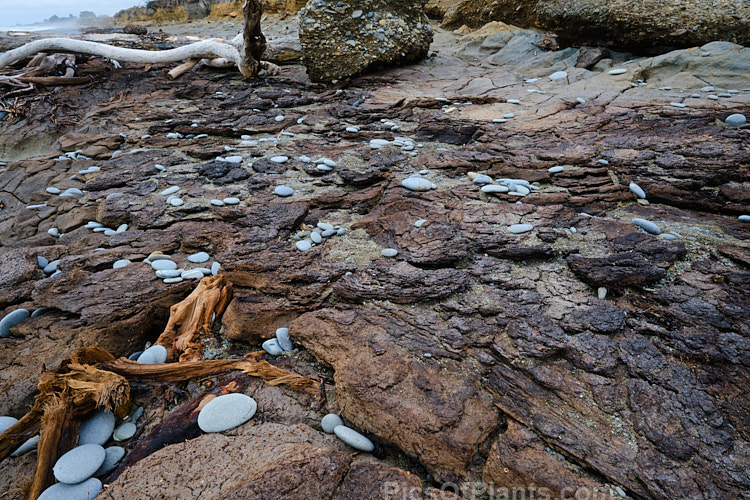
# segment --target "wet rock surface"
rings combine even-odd
[[[749,213],[747,129],[726,127],[725,117],[750,110],[750,82],[737,69],[748,49],[722,42],[621,65],[630,56],[613,53],[588,68],[575,67],[580,50],[532,53],[533,33],[496,24],[462,37],[436,28],[437,54],[417,65],[368,75],[331,87],[310,83],[301,65],[285,66],[280,77],[244,82],[234,74],[202,70],[186,75],[190,84],[165,80],[161,67],[110,69],[91,59],[93,83],[85,91],[63,86],[19,99],[26,115],[0,120],[0,235],[0,314],[45,307],[48,311],[11,327],[8,339],[0,339],[0,414],[21,417],[32,402],[40,366],[53,368],[81,346],[97,344],[120,357],[140,351],[164,329],[171,307],[192,292],[196,282],[164,283],[143,260],[154,252],[167,253],[180,270],[210,265],[190,262],[187,256],[207,252],[233,285],[234,299],[205,340],[207,357],[240,357],[286,326],[295,349],[268,361],[321,382],[320,398],[253,380],[241,391],[258,402],[254,419],[225,433],[200,436],[195,418],[157,449],[149,449],[105,478],[100,498],[172,497],[187,498],[365,498],[381,494],[384,483],[434,499],[434,489],[454,482],[466,498],[473,484],[545,488],[556,494],[569,486],[613,497],[740,499],[750,487],[748,431],[750,340],[749,225],[737,217]],[[134,388],[134,397],[145,410],[134,440],[123,444],[129,454],[182,404],[218,382],[204,381]],[[376,444],[372,454],[357,452],[321,430],[320,419],[331,412]],[[34,474],[34,453],[3,461],[0,492],[18,498],[20,477]],[[468,173],[514,180],[529,193],[483,193]],[[412,192],[401,182],[417,172],[436,188]],[[635,217],[655,222],[662,234],[649,234],[630,222]],[[302,253],[294,244],[316,233],[321,241]],[[57,262],[58,275],[42,271],[38,257]],[[633,181],[647,193],[648,206],[629,190]],[[51,186],[82,191],[70,197],[47,192]],[[280,184],[295,190],[288,198],[273,193]],[[320,158],[333,159],[331,170],[316,169]],[[516,234],[508,229],[529,223],[531,230]],[[96,221],[113,232],[95,231],[88,221]],[[549,80],[555,71],[567,71],[568,78]],[[385,141],[379,150],[369,147],[373,138]],[[175,195],[160,194],[173,185],[181,188]],[[183,205],[168,204],[168,196],[179,196]],[[328,226],[346,231],[324,237]],[[123,258],[132,264],[112,269]]]

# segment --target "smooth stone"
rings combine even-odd
[[[39,267],[43,269],[49,264],[49,261],[45,258],[41,256],[37,256],[37,262]]]
[[[511,233],[516,234],[520,234],[528,232],[532,230],[533,230],[533,226],[530,224],[514,224],[510,226],[509,227],[508,229]]]
[[[345,235],[347,231],[346,228],[339,228],[336,233],[337,235],[341,236]]]
[[[298,157],[299,161],[303,162],[304,163],[311,163],[312,161],[313,160],[309,157],[305,155],[300,155],[302,156]]]
[[[335,428],[343,424],[342,419],[338,415],[334,414],[326,414],[321,420],[321,426],[324,432],[331,434],[333,433]]]
[[[381,255],[384,257],[388,257],[389,258],[394,257],[398,255],[398,250],[396,249],[391,248],[387,248],[381,251]]]
[[[142,416],[144,412],[144,408],[139,406],[133,411],[132,412],[124,421],[134,422],[134,423]]]
[[[78,196],[83,195],[83,191],[77,188],[69,188],[59,195],[62,197],[67,197]]]
[[[484,174],[478,174],[473,180],[472,182],[476,184],[489,184],[493,182],[492,178]]]
[[[37,500],[91,500],[95,498],[102,489],[102,484],[100,480],[95,478],[90,478],[77,484],[73,484],[57,483],[44,490]]]
[[[167,352],[166,348],[162,346],[157,344],[150,347],[143,352],[139,357],[137,361],[140,363],[150,363],[148,364],[164,363],[167,358]],[[148,361],[148,359],[153,359],[153,361]]]
[[[391,143],[390,142],[390,141],[382,139],[372,139],[369,144],[370,149],[381,149]]]
[[[54,194],[56,195],[61,193],[61,191],[59,188],[53,187],[47,187],[45,191],[50,194]]]
[[[16,326],[26,319],[30,317],[30,312],[25,309],[17,309],[4,316],[0,322],[0,338],[6,338],[10,336],[10,329]]]
[[[229,156],[225,157],[225,161],[229,163],[238,164],[242,162],[243,161],[243,157],[238,155],[233,155],[235,156]]]
[[[576,100],[579,104],[585,104],[586,102],[585,98],[577,97]]]
[[[177,197],[168,200],[168,203],[172,206],[176,207],[181,206],[185,203],[184,202],[181,198]]]
[[[270,159],[270,160],[276,163],[284,163],[290,159],[286,156],[275,156],[271,158]]]
[[[415,227],[420,228],[427,222],[429,222],[425,219],[418,219],[414,224]]]
[[[216,199],[211,199],[210,202],[211,205],[218,206],[224,206],[225,204],[222,200]]]
[[[202,279],[205,275],[201,269],[191,269],[185,271],[181,273],[181,278],[186,279],[184,280],[191,279]]]
[[[89,229],[101,228],[105,226],[101,223],[94,221],[89,221],[84,227],[88,229]]]
[[[481,191],[485,193],[505,193],[509,192],[509,188],[507,186],[494,184],[489,184],[482,187]]]
[[[311,232],[310,238],[314,244],[319,244],[321,243],[323,239],[320,233],[314,232],[312,234]]]
[[[507,113],[503,115],[504,120],[505,119],[510,119],[515,117],[516,115],[513,113]]]
[[[129,228],[128,224],[121,224],[116,230],[117,233],[125,232]]]
[[[0,434],[1,434],[16,423],[19,422],[17,421],[19,420],[14,417],[8,416],[0,416]]]
[[[226,197],[228,198],[224,198],[223,201],[226,205],[236,205],[240,203],[240,202],[239,198],[233,197]]]
[[[568,77],[568,73],[564,71],[558,71],[548,76],[549,79],[555,81],[553,80],[563,79]]]
[[[328,230],[324,230],[321,234],[324,238],[327,238],[332,236],[337,232],[333,229],[326,229]]]
[[[562,166],[553,166],[552,168],[551,166],[548,170],[549,173],[558,173],[564,171],[564,167]]]
[[[516,99],[509,99],[505,102],[512,104],[520,104],[521,102],[520,100]]]
[[[638,198],[640,199],[644,199],[646,198],[646,194],[643,189],[634,182],[630,182],[629,187],[630,191]]]
[[[20,456],[30,451],[36,447],[41,436],[37,435],[30,438],[20,446],[16,450],[11,453],[11,456],[15,457]]]
[[[289,331],[288,328],[283,327],[276,330],[276,339],[278,344],[284,352],[290,351],[293,349],[293,345],[289,335]]]
[[[632,223],[651,234],[658,235],[661,233],[660,229],[658,225],[650,221],[640,218],[632,218]]]
[[[60,237],[61,235],[61,234],[57,228],[53,227],[47,230],[48,234],[49,234],[54,237]]]
[[[300,240],[302,241],[297,241],[295,244],[298,249],[303,252],[309,250],[312,246],[312,242],[309,240]]]
[[[35,318],[41,316],[46,313],[49,309],[45,307],[41,307],[43,308],[38,308],[34,310],[31,314],[30,318]]]
[[[26,208],[30,210],[34,209],[38,209],[46,207],[48,205],[45,203],[42,204],[28,205]]]
[[[670,106],[681,108],[685,108],[687,106],[683,103],[677,102],[670,102]]]
[[[114,440],[119,442],[124,441],[133,437],[137,431],[137,427],[134,423],[130,422],[120,424],[114,431],[113,436]]]
[[[221,267],[221,265],[217,262],[213,262],[211,266],[211,274],[215,276],[216,275],[217,275]]]
[[[232,393],[220,396],[208,402],[201,410],[198,416],[198,426],[205,432],[222,432],[236,427],[243,424],[252,418],[257,410],[257,404],[255,400],[247,395],[236,393]]]
[[[43,272],[47,274],[49,274],[53,273],[57,270],[59,262],[59,259],[50,262],[44,267]]]
[[[727,126],[734,127],[740,127],[746,124],[747,122],[745,115],[738,113],[730,115],[726,118],[725,122]]]
[[[179,283],[185,280],[180,276],[176,276],[178,277],[174,277],[163,279],[163,282],[166,284],[170,284]]]
[[[155,271],[164,270],[173,270],[177,269],[177,264],[173,261],[166,259],[162,259],[151,262],[151,266]]]
[[[119,446],[112,446],[105,449],[105,459],[103,463],[100,467],[94,474],[95,477],[103,476],[114,470],[115,468],[124,457],[126,453],[125,449]]]
[[[160,260],[169,260],[172,258],[168,255],[164,254],[160,252],[153,252],[147,257],[148,261],[152,262]]]
[[[97,444],[85,444],[74,448],[60,457],[55,464],[53,468],[53,473],[56,479],[62,483],[69,484],[74,484],[82,482],[91,477],[99,468],[103,463],[105,459],[106,453],[103,447]]]
[[[323,165],[322,164],[316,166],[316,170],[324,172],[329,172],[333,170],[333,168],[329,166]]]
[[[176,193],[181,190],[179,186],[172,186],[160,192],[161,196],[168,196]]]
[[[358,133],[360,130],[360,128],[355,126],[348,126],[350,127],[346,127],[346,131],[352,133]]]
[[[275,188],[274,191],[275,194],[282,197],[288,197],[294,194],[294,189],[284,185],[280,185]]]
[[[90,444],[104,445],[112,435],[115,425],[116,419],[114,415],[111,411],[99,411],[83,422],[79,427],[79,445]]]
[[[493,119],[492,122],[495,123],[506,123],[507,121],[507,119],[500,118],[498,119]]]
[[[126,259],[121,259],[116,261],[113,265],[113,269],[116,269],[124,267],[132,263],[130,260]]]
[[[111,229],[105,229],[102,233],[106,236],[113,236],[118,233],[115,230]]]
[[[166,269],[164,270],[159,270],[155,272],[156,276],[163,279],[168,278],[172,278],[180,276],[182,273],[182,271],[178,269]]]
[[[263,342],[262,347],[265,351],[271,355],[276,356],[282,355],[284,351],[279,344],[277,339],[273,338]]]
[[[207,262],[210,258],[209,254],[205,252],[199,252],[188,256],[187,259],[189,262],[196,263],[200,263]]]
[[[606,287],[599,287],[597,291],[597,295],[600,300],[604,300],[606,297],[608,291]]]
[[[524,196],[530,194],[530,190],[529,187],[522,185],[517,185],[514,190]]]
[[[410,190],[415,191],[428,191],[432,189],[433,184],[429,180],[419,177],[408,177],[401,182],[402,186]]]
[[[613,69],[608,71],[608,74],[613,75],[618,75],[623,74],[627,72],[627,69],[623,68],[618,68],[620,69]]]
[[[740,215],[739,217],[738,215],[738,220],[742,222],[750,222],[750,215]]]
[[[334,428],[334,432],[337,437],[350,446],[361,451],[370,452],[374,450],[374,446],[373,442],[358,432],[343,425],[339,425]]]
[[[133,361],[137,361],[138,357],[144,352],[142,351],[138,351],[128,356],[129,361],[130,360]]]

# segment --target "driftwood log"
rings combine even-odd
[[[284,385],[295,390],[317,395],[319,388],[318,382],[275,366],[261,359],[264,352],[253,352],[240,359],[218,360],[198,360],[202,351],[199,341],[201,335],[209,332],[212,321],[220,317],[231,299],[232,286],[222,275],[202,279],[193,293],[170,309],[170,317],[167,326],[157,342],[165,346],[174,358],[179,357],[180,363],[143,364],[123,358],[117,359],[108,352],[98,347],[83,348],[54,371],[47,371],[43,366],[38,385],[39,393],[30,411],[17,422],[0,435],[0,462],[6,458],[29,438],[39,433],[37,468],[28,493],[28,499],[36,500],[42,492],[54,482],[52,468],[59,457],[74,447],[79,422],[95,411],[110,410],[118,417],[125,417],[131,406],[130,383],[176,382],[234,371],[261,378],[270,385]],[[150,449],[158,443],[169,444],[185,433],[178,433],[168,438],[158,438],[144,450]],[[198,418],[194,413],[197,403],[180,420]]]
[[[198,64],[220,67],[236,66],[245,78],[254,78],[262,69],[274,75],[279,69],[275,64],[260,60],[266,46],[266,40],[260,28],[260,22],[263,11],[263,0],[246,0],[243,6],[244,31],[231,40],[211,39],[164,51],[153,51],[123,48],[94,42],[64,38],[52,38],[33,41],[6,52],[0,55],[0,69],[25,58],[33,56],[41,52],[57,52],[86,54],[104,57],[115,60],[146,64],[170,63],[188,61],[169,72],[170,77],[175,78]]]

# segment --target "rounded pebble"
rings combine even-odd
[[[162,259],[156,260],[150,263],[152,267],[155,271],[164,270],[173,270],[177,269],[177,265],[174,261],[170,261],[168,257],[167,259]]]
[[[472,182],[476,184],[489,184],[493,182],[492,178],[485,174],[479,174],[475,176]]]
[[[432,189],[433,183],[428,180],[421,177],[408,177],[401,182],[402,186],[410,190],[415,191],[428,191]]]
[[[11,454],[11,456],[16,457],[24,454],[33,449],[37,446],[40,437],[41,436],[37,435],[30,438],[26,441],[14,451]]]
[[[374,445],[371,440],[370,440],[358,432],[343,425],[339,425],[334,428],[334,432],[338,438],[350,446],[361,451],[370,452],[374,450]]]
[[[166,348],[162,346],[157,344],[150,347],[143,352],[138,358],[137,362],[149,364],[164,363],[167,358],[167,352]]]
[[[181,273],[181,278],[186,280],[189,279],[201,279],[205,276],[204,272],[200,269],[191,269],[185,271]]]
[[[646,198],[646,194],[642,188],[634,182],[630,182],[629,187],[630,191],[638,198],[640,199],[644,199]]]
[[[607,294],[608,291],[606,287],[599,287],[597,290],[597,295],[600,300],[604,300],[606,298]]]
[[[262,347],[267,353],[273,356],[277,356],[282,355],[284,351],[280,346],[277,339],[273,338],[274,339],[269,339],[263,342]]]
[[[0,322],[0,338],[6,338],[10,336],[10,329],[16,326],[26,319],[30,317],[30,312],[25,309],[17,309],[4,316]]]
[[[225,204],[222,200],[216,199],[211,199],[210,202],[211,205],[216,206],[224,206]]]
[[[175,276],[177,277],[166,278],[162,281],[166,284],[170,284],[179,283],[185,280],[180,276]]]
[[[298,249],[303,252],[309,250],[312,246],[312,242],[309,240],[300,240],[302,241],[297,241],[295,244]]]
[[[293,350],[293,345],[290,338],[288,328],[283,327],[276,330],[276,339],[278,344],[281,348],[285,352]]]
[[[750,222],[750,215],[740,215],[739,217],[738,215],[738,220],[742,222]]]
[[[114,440],[119,442],[124,441],[131,438],[136,434],[137,428],[135,424],[131,422],[127,422],[120,425],[114,430],[113,437]]]
[[[159,193],[163,196],[166,196],[171,195],[176,193],[180,190],[180,186],[172,186],[168,188],[167,188]]]
[[[210,269],[212,275],[217,275],[221,267],[221,265],[217,262],[213,262]]]
[[[553,80],[563,79],[568,77],[568,73],[564,71],[557,71],[547,77],[550,78],[548,79],[555,81]]]
[[[394,257],[398,255],[398,250],[393,248],[387,248],[383,250],[382,249],[381,255],[384,257]]]
[[[181,198],[177,197],[176,197],[168,200],[168,203],[173,206],[176,207],[180,206],[184,204],[184,202]]]
[[[222,432],[241,425],[251,419],[257,411],[257,404],[255,400],[247,395],[235,393],[220,396],[208,402],[201,410],[198,416],[198,426],[205,432]]]
[[[130,264],[131,262],[130,260],[126,259],[121,259],[116,261],[113,265],[113,269],[116,269],[124,267]]]
[[[103,447],[97,444],[85,444],[72,449],[63,455],[58,459],[53,468],[53,473],[56,479],[62,483],[69,484],[81,483],[92,476],[104,462],[106,454]]]
[[[199,253],[192,254],[187,257],[187,260],[192,263],[202,263],[207,262],[210,258],[209,254],[205,252],[197,252]]]
[[[223,203],[225,203],[227,205],[236,205],[240,203],[240,202],[239,198],[233,197],[228,197],[223,199]]]
[[[102,489],[102,485],[101,481],[95,478],[90,478],[78,484],[73,484],[57,483],[44,490],[37,500],[90,500],[95,498]]]
[[[112,435],[115,428],[116,419],[114,415],[111,411],[100,411],[81,423],[79,427],[79,445],[90,444],[104,445]]]
[[[321,424],[323,431],[329,434],[333,433],[335,428],[343,424],[342,419],[338,415],[334,414],[326,414],[321,420]]]
[[[280,185],[275,188],[274,191],[275,194],[282,197],[288,197],[294,194],[294,189],[284,185]]]
[[[314,244],[321,244],[323,239],[321,234],[317,232],[314,232],[310,234],[310,238]]]
[[[286,156],[275,156],[271,158],[270,159],[270,160],[276,163],[284,163],[290,159]]]
[[[730,115],[726,118],[725,122],[728,126],[733,127],[740,127],[746,124],[747,122],[745,115],[738,113]]]
[[[548,170],[549,173],[558,173],[564,171],[564,167],[562,166],[553,166],[552,168],[551,166]]]
[[[181,275],[182,271],[178,269],[172,269],[170,270],[159,270],[155,272],[156,276],[163,279],[167,278],[171,278],[178,277]]]
[[[507,186],[494,184],[489,184],[482,187],[481,191],[485,193],[505,193],[509,192],[509,188]]]
[[[420,228],[427,222],[429,222],[425,219],[418,219],[414,224],[415,227]]]
[[[112,446],[105,449],[105,459],[103,463],[100,467],[94,474],[95,477],[103,476],[114,470],[117,465],[124,457],[126,452],[125,449],[119,446]]]
[[[19,421],[15,418],[10,416],[0,416],[0,435],[13,425]]]
[[[623,74],[627,72],[627,69],[623,68],[618,68],[620,69],[613,69],[608,71],[608,74],[613,75],[618,75]]]
[[[632,218],[632,223],[651,234],[658,235],[661,233],[660,229],[658,225],[650,221],[640,218]]]
[[[521,234],[533,230],[533,226],[530,224],[514,224],[510,226],[509,227],[508,229],[511,233],[516,234]]]

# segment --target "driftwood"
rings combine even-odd
[[[39,393],[30,411],[12,426],[0,435],[0,462],[28,439],[39,433],[38,454],[36,472],[27,497],[36,500],[41,493],[54,482],[52,468],[59,457],[74,446],[79,421],[97,410],[111,410],[119,418],[125,417],[131,406],[130,384],[147,381],[164,382],[176,382],[234,371],[261,378],[270,385],[285,385],[293,389],[313,394],[318,392],[318,382],[262,361],[263,352],[250,353],[241,359],[195,361],[203,349],[198,340],[201,334],[209,334],[212,320],[222,314],[231,299],[233,286],[222,275],[202,279],[195,290],[184,300],[171,308],[169,322],[157,342],[166,347],[181,362],[157,364],[143,364],[123,358],[115,359],[109,352],[97,347],[83,348],[54,371],[42,370],[38,384]],[[156,446],[163,446],[191,433],[187,426],[184,431],[155,435],[150,444],[145,443],[141,455]],[[195,416],[199,402],[170,419],[171,423],[191,423]],[[241,390],[240,383],[221,386],[227,390]]]
[[[280,69],[275,65],[260,59],[267,43],[260,29],[260,22],[263,10],[262,0],[246,0],[243,6],[244,26],[243,33],[228,41],[217,39],[206,40],[173,49],[161,51],[153,51],[122,48],[94,42],[64,38],[53,38],[37,40],[0,54],[0,69],[41,52],[59,52],[89,54],[117,60],[145,64],[169,63],[194,60],[199,61],[203,59],[212,60],[220,59],[214,65],[225,66],[229,64],[236,66],[245,78],[254,78],[262,69],[274,75]]]

